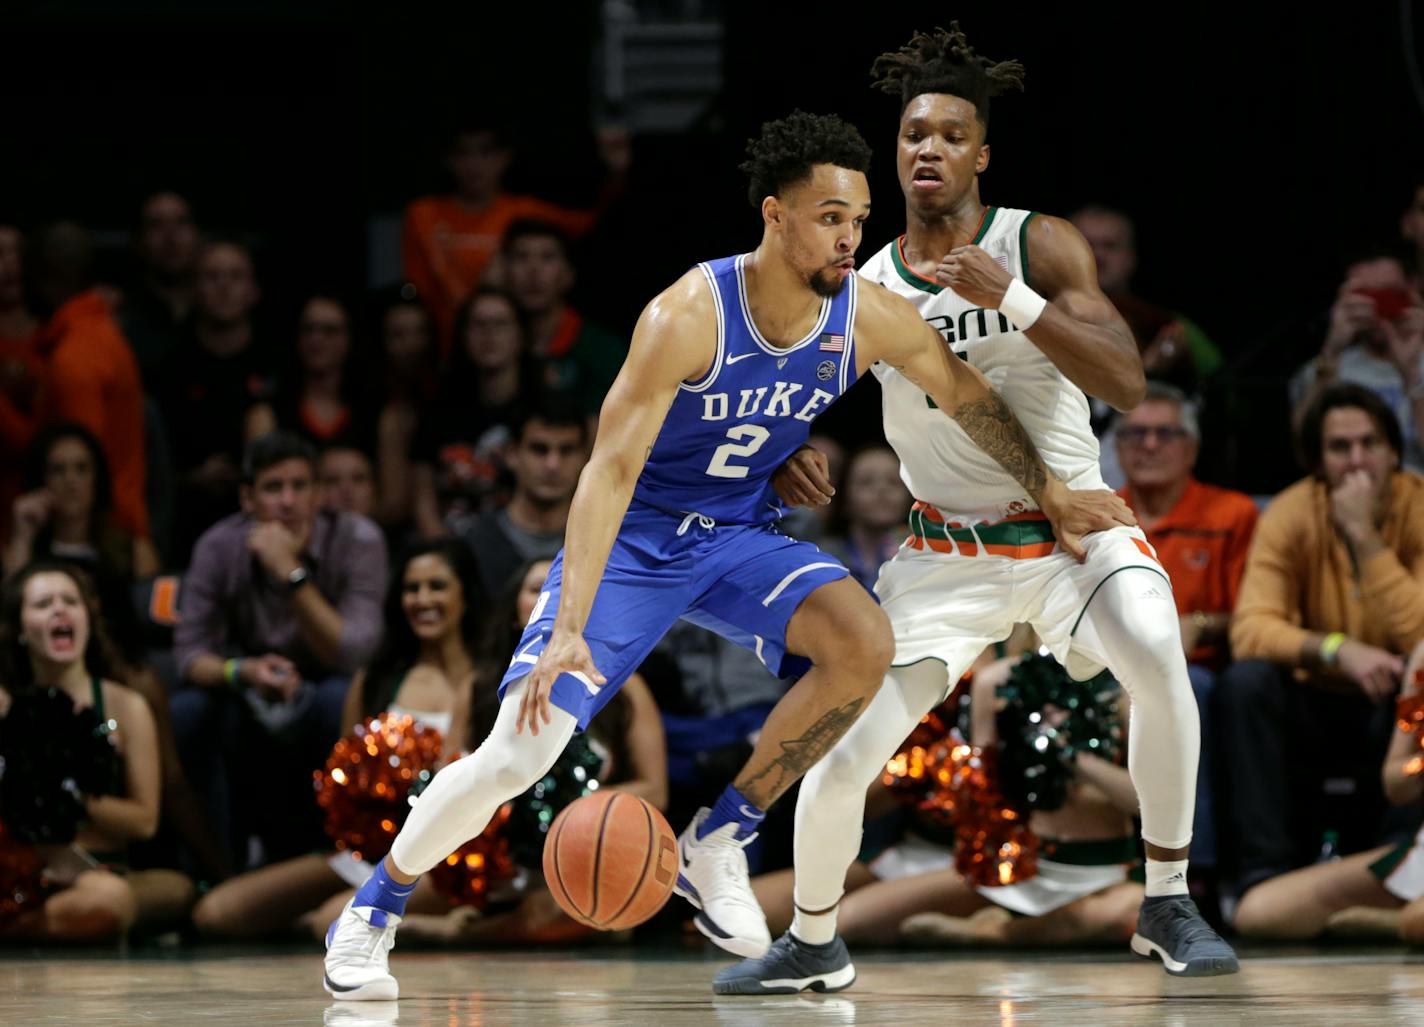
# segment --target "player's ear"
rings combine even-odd
[[[976,162],[976,173],[981,174],[987,169],[990,159],[990,145],[986,143],[980,147]]]
[[[764,197],[761,207],[764,223],[769,226],[781,224],[784,211],[779,200],[775,195]]]

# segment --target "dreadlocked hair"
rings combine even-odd
[[[760,136],[748,142],[746,150],[748,158],[739,168],[750,178],[748,197],[753,207],[758,209],[766,196],[781,196],[784,190],[809,178],[815,165],[828,164],[854,171],[868,172],[871,160],[871,150],[854,127],[835,115],[814,115],[797,110],[785,118],[763,124]]]
[[[872,64],[873,87],[900,98],[902,112],[916,96],[928,93],[941,93],[956,96],[974,104],[978,120],[987,128],[990,98],[1011,91],[1023,92],[1025,69],[1017,60],[994,62],[977,55],[955,20],[948,31],[940,27],[932,33],[916,32],[908,43],[897,51],[880,55]]]

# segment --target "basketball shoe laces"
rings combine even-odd
[[[1177,933],[1174,940],[1184,946],[1189,946],[1199,941],[1213,941],[1218,937],[1214,931],[1187,900],[1178,900],[1170,903],[1164,912],[1168,915],[1162,918],[1162,926],[1168,934]]]
[[[352,908],[350,919],[343,917],[335,932],[327,954],[330,961],[339,966],[359,966],[365,969],[376,963],[384,970],[389,951],[393,948],[399,917],[389,913],[387,926],[383,928],[372,925]]]

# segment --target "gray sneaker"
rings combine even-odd
[[[837,992],[849,987],[856,980],[856,973],[843,940],[838,935],[827,944],[813,945],[802,942],[788,931],[773,943],[762,957],[745,960],[720,972],[714,980],[713,993],[722,995],[775,994],[792,994],[808,989],[820,992]]]
[[[1178,976],[1213,976],[1239,972],[1239,964],[1233,949],[1204,921],[1192,900],[1185,896],[1145,898],[1140,911],[1137,931],[1131,940],[1131,947],[1134,953],[1145,958],[1158,957],[1168,973]]]

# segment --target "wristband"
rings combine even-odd
[[[239,679],[241,660],[236,658],[232,658],[225,661],[223,665],[223,679],[226,684],[231,687],[237,687]]]
[[[1332,632],[1325,637],[1320,646],[1319,652],[1322,663],[1328,666],[1334,666],[1338,661],[1338,651],[1346,640],[1346,635],[1341,632]]]
[[[998,309],[1021,331],[1026,331],[1038,320],[1047,304],[1047,300],[1033,290],[1019,278],[1012,278]]]

